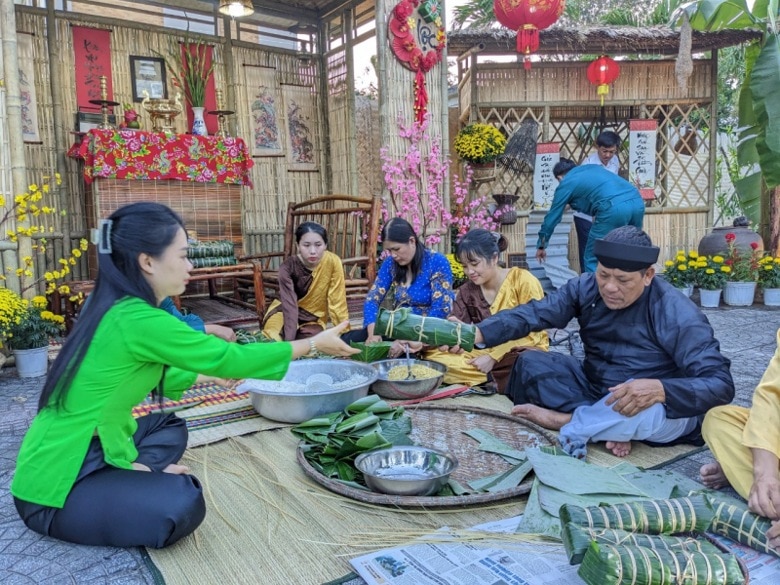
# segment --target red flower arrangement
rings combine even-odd
[[[730,270],[724,270],[728,275],[728,280],[734,282],[756,282],[759,276],[761,252],[757,242],[750,242],[751,253],[747,254],[742,252],[735,245],[736,237],[736,233],[730,232],[725,235],[725,239],[728,247],[727,255],[724,261],[724,267]]]

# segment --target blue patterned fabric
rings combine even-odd
[[[410,307],[414,314],[441,318],[446,318],[451,311],[455,295],[452,288],[452,274],[450,265],[445,256],[437,252],[425,250],[420,272],[409,286],[393,282],[397,266],[390,256],[383,261],[376,279],[367,296],[364,306],[364,327],[375,323],[380,305],[389,292],[393,292],[393,308]]]

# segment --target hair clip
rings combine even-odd
[[[98,240],[97,244],[99,253],[104,254],[112,254],[111,235],[113,220],[107,219],[99,219]]]

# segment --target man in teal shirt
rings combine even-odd
[[[555,228],[560,221],[567,204],[574,210],[594,216],[593,222],[585,248],[583,272],[596,272],[597,261],[593,253],[594,241],[602,238],[613,229],[628,225],[642,228],[644,209],[644,203],[637,188],[633,184],[601,167],[594,165],[576,166],[571,160],[563,158],[553,167],[553,174],[559,182],[555,192],[552,204],[542,223],[539,233],[536,256],[538,261],[543,262],[546,258],[546,248]]]

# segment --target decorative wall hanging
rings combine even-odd
[[[658,124],[656,119],[634,119],[629,121],[629,181],[638,188],[643,199],[650,200],[655,199],[656,155],[656,140]]]
[[[551,205],[558,181],[553,174],[553,168],[560,160],[560,143],[538,143],[536,147],[536,156],[534,168],[533,187],[533,191],[534,209],[549,209]]]
[[[530,54],[539,49],[539,31],[552,25],[563,13],[565,6],[565,0],[494,0],[494,13],[499,23],[508,28],[517,31],[517,52],[524,55],[524,69],[531,69]]]
[[[279,113],[281,106],[281,102],[279,94],[279,86],[276,81],[276,69],[274,68],[244,64],[245,88],[245,98],[249,108],[251,135],[249,140],[252,157],[273,156],[279,156],[283,154],[283,137],[282,128],[279,122]]]
[[[287,130],[288,157],[291,164],[290,170],[303,171],[312,171],[317,170],[318,149],[316,102],[313,89],[309,86],[282,84]]]
[[[166,68],[165,59],[158,57],[130,56],[130,71],[133,102],[142,102],[145,96],[144,92],[148,93],[150,99],[167,99],[168,97],[166,78]]]
[[[424,75],[442,60],[442,54],[446,44],[446,37],[441,18],[441,0],[401,0],[392,11],[389,20],[389,33],[388,37],[392,51],[401,64],[415,73],[414,90],[415,97],[414,108],[416,120],[421,123],[427,111],[428,97]]]
[[[597,59],[590,63],[587,69],[587,77],[590,83],[597,86],[597,95],[600,96],[601,106],[604,107],[604,98],[609,92],[609,85],[615,82],[619,76],[620,72],[620,65],[614,60],[606,55],[602,55]]]
[[[100,107],[90,103],[90,100],[101,100],[100,76],[105,76],[107,80],[107,100],[113,100],[111,57],[111,31],[106,29],[100,29],[78,26],[72,26],[75,68],[75,82],[77,94],[77,106],[80,111],[100,111]]]
[[[18,45],[19,78],[20,88],[23,141],[28,142],[41,142],[39,131],[37,115],[37,99],[34,74],[34,53],[33,48],[34,36],[29,33],[17,33]],[[0,51],[0,60],[3,55]]]

